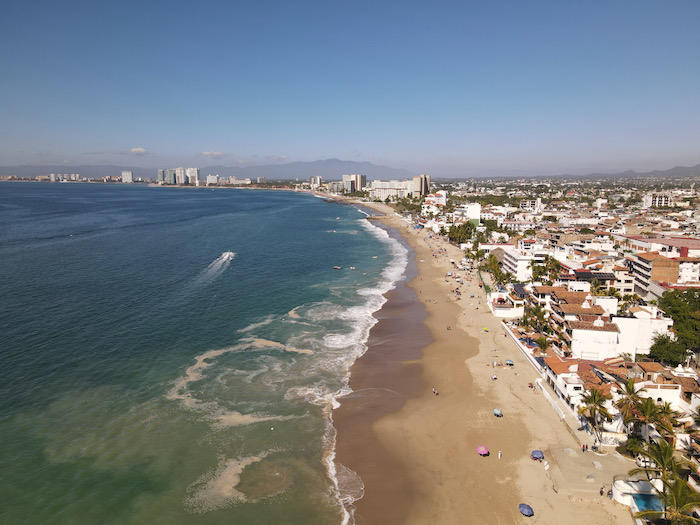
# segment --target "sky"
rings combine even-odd
[[[554,0],[368,1],[336,2],[329,0],[130,1],[40,1],[7,3],[0,18],[0,165],[101,164],[154,168],[221,165],[242,166],[334,158],[375,163],[445,178],[483,174],[540,174],[636,171],[700,165],[700,2],[696,0]]]

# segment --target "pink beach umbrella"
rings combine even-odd
[[[482,456],[485,456],[489,454],[489,451],[487,447],[483,445],[482,445],[477,448],[477,452]]]

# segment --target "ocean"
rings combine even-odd
[[[365,343],[387,291],[402,277],[407,265],[408,249],[370,221],[359,207],[332,203],[306,193],[246,189],[165,188],[131,185],[0,182],[0,416],[0,524],[223,524],[351,524],[350,503],[362,494],[362,480],[334,460],[333,408],[337,397],[348,392],[349,367],[366,349]]]

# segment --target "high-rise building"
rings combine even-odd
[[[160,184],[165,183],[165,170],[161,169],[160,168],[157,172],[157,182]]]
[[[133,172],[129,170],[125,170],[121,172],[121,179],[122,183],[133,183]]]
[[[187,184],[187,180],[184,167],[179,167],[175,169],[176,175],[176,180],[177,184],[183,185]]]
[[[351,174],[345,175],[345,173],[342,177],[343,187],[346,192],[354,192],[361,191],[366,185],[366,175],[358,174]]]
[[[206,183],[208,186],[211,185],[217,185],[219,180],[219,176],[215,175],[209,174],[206,179]]]
[[[199,185],[199,168],[188,168],[187,167],[186,172],[187,183],[191,185]]]
[[[416,197],[416,196],[421,197],[427,195],[430,191],[430,175],[422,174],[413,178],[413,196]]]
[[[177,184],[176,171],[175,169],[167,169],[165,175],[165,183],[168,184],[173,184],[171,185]]]

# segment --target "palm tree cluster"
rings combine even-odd
[[[676,459],[674,446],[667,441],[662,439],[657,442],[651,442],[638,450],[638,455],[646,459],[645,466],[634,469],[628,473],[631,475],[645,473],[648,479],[660,479],[661,487],[657,491],[663,505],[664,510],[643,510],[635,514],[635,518],[647,519],[660,523],[668,523],[678,525],[700,523],[700,518],[695,517],[695,510],[700,504],[700,495],[689,484],[687,480],[687,474],[682,473],[685,468],[687,472],[688,461]]]
[[[643,510],[634,517],[648,519],[654,522],[678,524],[700,523],[700,519],[694,517],[695,508],[700,505],[700,495],[688,485],[687,476],[688,461],[676,459],[676,450],[672,444],[674,436],[674,429],[678,424],[678,416],[669,403],[657,404],[653,399],[639,396],[635,387],[635,379],[629,379],[621,388],[619,398],[614,404],[631,434],[628,440],[627,449],[645,460],[642,466],[629,472],[630,475],[645,473],[648,479],[660,479],[662,488],[656,489],[664,507],[664,511],[656,510]],[[597,406],[600,415],[610,416],[602,404],[611,396],[604,396],[599,392],[584,398],[584,407],[590,414],[595,412]],[[663,437],[657,441],[650,441],[650,429],[653,424]],[[638,425],[642,436],[634,433]]]
[[[668,401],[658,405],[652,398],[642,397],[637,393],[634,379],[630,378],[621,388],[620,397],[614,404],[618,410],[629,433],[634,433],[638,424],[640,428],[641,436],[645,441],[649,442],[649,432],[652,425],[664,436],[672,438],[678,423],[679,414],[675,412]]]

